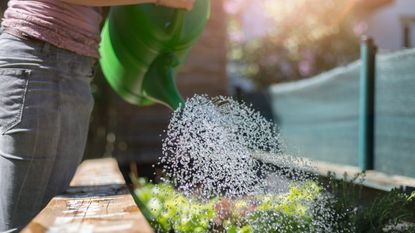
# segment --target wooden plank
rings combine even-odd
[[[118,184],[125,185],[124,179],[118,167],[117,162],[113,159],[98,159],[96,160],[88,160],[83,162],[79,167],[74,177],[71,182],[71,187],[78,186],[92,186]]]
[[[346,180],[351,181],[357,175],[362,174],[362,171],[358,167],[341,164],[332,163],[319,160],[312,160],[308,158],[298,157],[298,160],[292,159],[290,155],[274,155],[266,153],[258,153],[253,155],[254,158],[266,163],[273,164],[280,167],[285,167],[286,165],[285,161],[292,161],[297,168],[304,171],[323,176],[327,176],[330,172],[336,177],[333,177],[340,180],[345,178],[344,175],[347,174]],[[367,187],[385,191],[390,191],[393,189],[399,188],[410,191],[414,190],[415,186],[415,178],[396,175],[388,174],[374,170],[369,170],[364,173],[364,181],[359,180],[355,181]],[[279,156],[277,160],[275,160],[275,156]]]
[[[153,231],[140,211],[137,207],[127,188],[116,161],[112,159],[88,160],[81,164],[66,194],[53,198],[49,203],[32,221],[22,232],[27,233],[60,232],[58,233],[86,232],[88,233],[103,232],[153,233]]]
[[[390,191],[393,189],[399,188],[411,190],[415,187],[415,178],[410,177],[388,174],[379,171],[373,170],[369,170],[365,172],[364,179],[362,182],[362,185],[372,188],[385,191]],[[361,171],[358,167],[342,165],[321,161],[313,161],[311,164],[315,167],[320,175],[326,176],[330,172],[334,172],[337,179],[343,179],[345,172],[350,180],[352,178],[356,175],[361,173]]]

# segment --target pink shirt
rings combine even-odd
[[[99,57],[98,49],[100,40],[100,25],[102,18],[100,12],[100,8],[77,5],[67,3],[60,0],[9,0],[8,8],[4,13],[4,17],[2,25],[7,33],[22,37],[31,37],[48,42],[60,48],[66,49],[85,56]]]

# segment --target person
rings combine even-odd
[[[2,23],[3,31],[0,36],[0,232],[13,232],[21,230],[49,201],[52,197],[65,191],[69,184],[84,153],[90,115],[93,105],[93,100],[89,86],[94,75],[99,55],[98,50],[100,39],[100,25],[102,21],[102,6],[150,3],[176,8],[191,9],[195,0],[9,0]]]

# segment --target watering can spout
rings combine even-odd
[[[175,69],[180,63],[179,59],[175,55],[170,53],[159,55],[156,59],[151,66],[150,66],[143,84],[144,94],[147,98],[165,105],[169,107],[174,110],[178,108],[185,103],[176,86],[175,79]]]

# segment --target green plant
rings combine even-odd
[[[238,199],[214,198],[207,200],[199,200],[195,197],[189,197],[177,191],[171,186],[165,183],[157,184],[151,184],[142,179],[134,179],[137,188],[134,193],[136,201],[146,217],[157,232],[175,232],[179,233],[196,232],[261,233],[285,232],[290,233],[317,232],[374,232],[399,232],[403,233],[415,232],[415,227],[404,223],[411,217],[415,217],[413,211],[408,207],[415,202],[415,193],[408,195],[396,190],[375,197],[370,203],[363,205],[359,202],[362,194],[360,184],[363,179],[362,173],[349,179],[346,174],[342,180],[337,180],[332,173],[327,186],[320,185],[316,181],[292,182],[286,194],[267,194],[243,197]]]
[[[388,228],[395,228],[406,219],[410,217],[414,217],[414,212],[407,209],[410,203],[414,201],[415,197],[415,192],[411,195],[406,195],[398,190],[395,189],[383,195],[376,197],[372,203],[366,207],[358,209],[353,217],[353,222],[355,222],[357,231],[355,232],[380,232]],[[395,232],[407,232],[411,227],[409,226],[403,226],[399,229],[392,230]],[[415,230],[413,226],[411,230]]]
[[[358,174],[350,178],[345,173],[342,180],[335,179],[335,174],[328,174],[329,179],[328,191],[334,194],[336,198],[331,200],[328,207],[338,213],[344,213],[338,215],[339,218],[335,219],[337,226],[342,229],[349,229],[353,232],[361,233],[372,232],[374,233],[387,231],[390,232],[415,232],[415,226],[404,223],[408,220],[415,217],[415,212],[412,208],[415,203],[415,192],[409,195],[404,193],[397,189],[384,193],[376,195],[369,203],[361,203],[363,183],[365,173]]]
[[[160,232],[225,232],[229,233],[236,232],[240,233],[259,232],[305,232],[304,230],[310,228],[313,218],[309,209],[312,203],[320,195],[321,189],[315,182],[309,181],[302,183],[292,183],[289,188],[289,192],[282,194],[272,194],[253,196],[249,196],[235,200],[224,198],[213,198],[207,201],[198,200],[194,197],[189,197],[185,196],[179,192],[175,191],[173,187],[164,183],[156,185],[150,184],[141,179],[135,181],[140,186],[135,192],[137,201],[139,206],[144,206],[144,215],[151,220],[148,221]]]
[[[169,232],[174,230],[174,232],[206,232],[209,226],[209,222],[213,217],[213,212],[212,203],[203,203],[191,198],[186,197],[178,192],[175,191],[173,187],[167,184],[163,183],[156,185],[148,183],[143,179],[140,179],[135,182],[140,186],[135,192],[136,203],[140,206],[145,206],[145,215],[153,227],[159,232]]]

